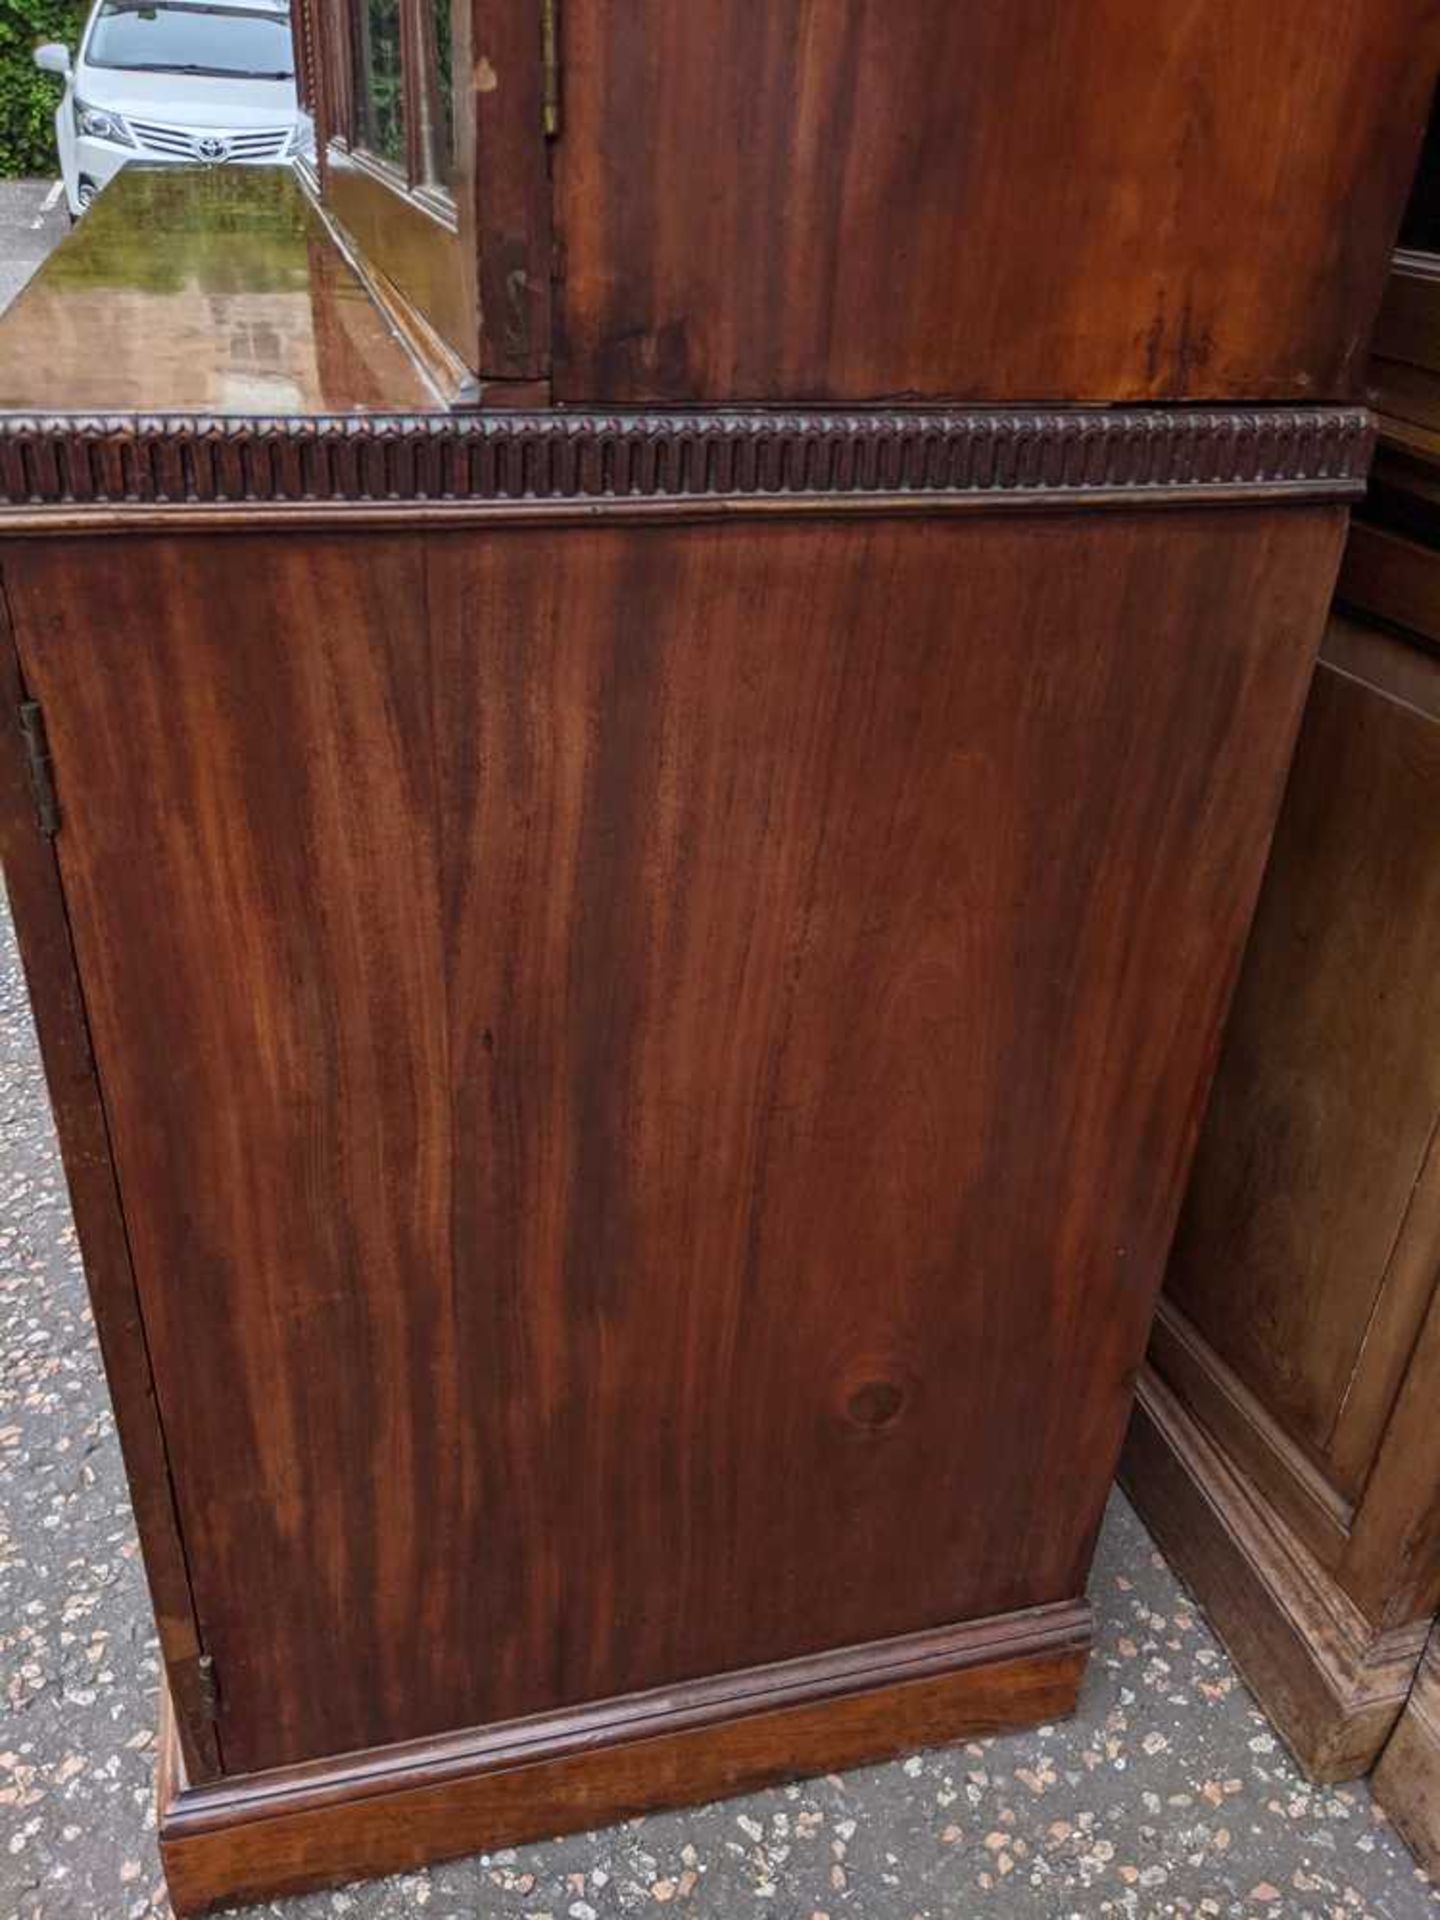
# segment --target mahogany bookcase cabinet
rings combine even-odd
[[[1371,425],[1353,394],[1435,71],[1436,7],[1418,0],[838,4],[360,0],[301,14],[300,53],[319,128],[314,174],[174,167],[122,172],[0,324],[5,858],[160,1627],[171,1714],[160,1844],[181,1911],[500,1844],[1067,1711],[1089,1640],[1083,1586]]]

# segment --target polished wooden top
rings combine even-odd
[[[125,168],[0,319],[0,408],[30,412],[73,411],[120,413],[184,410],[252,416],[423,409],[437,405],[436,397],[337,246],[296,176],[287,168],[195,168],[170,166]]]

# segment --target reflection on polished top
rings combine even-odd
[[[29,412],[79,411],[109,413],[183,411],[254,416],[435,408],[436,398],[328,232],[300,183],[288,168],[131,167],[117,176],[0,320],[0,409]]]

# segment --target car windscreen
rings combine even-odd
[[[88,64],[102,67],[251,78],[292,79],[294,63],[288,14],[191,5],[136,4],[134,0],[104,0],[94,19],[84,56]]]

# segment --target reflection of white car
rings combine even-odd
[[[52,43],[36,48],[35,64],[67,81],[56,119],[62,176],[71,213],[78,215],[126,162],[283,164],[310,147],[310,119],[298,108],[288,0],[95,0],[73,64],[67,47]]]

